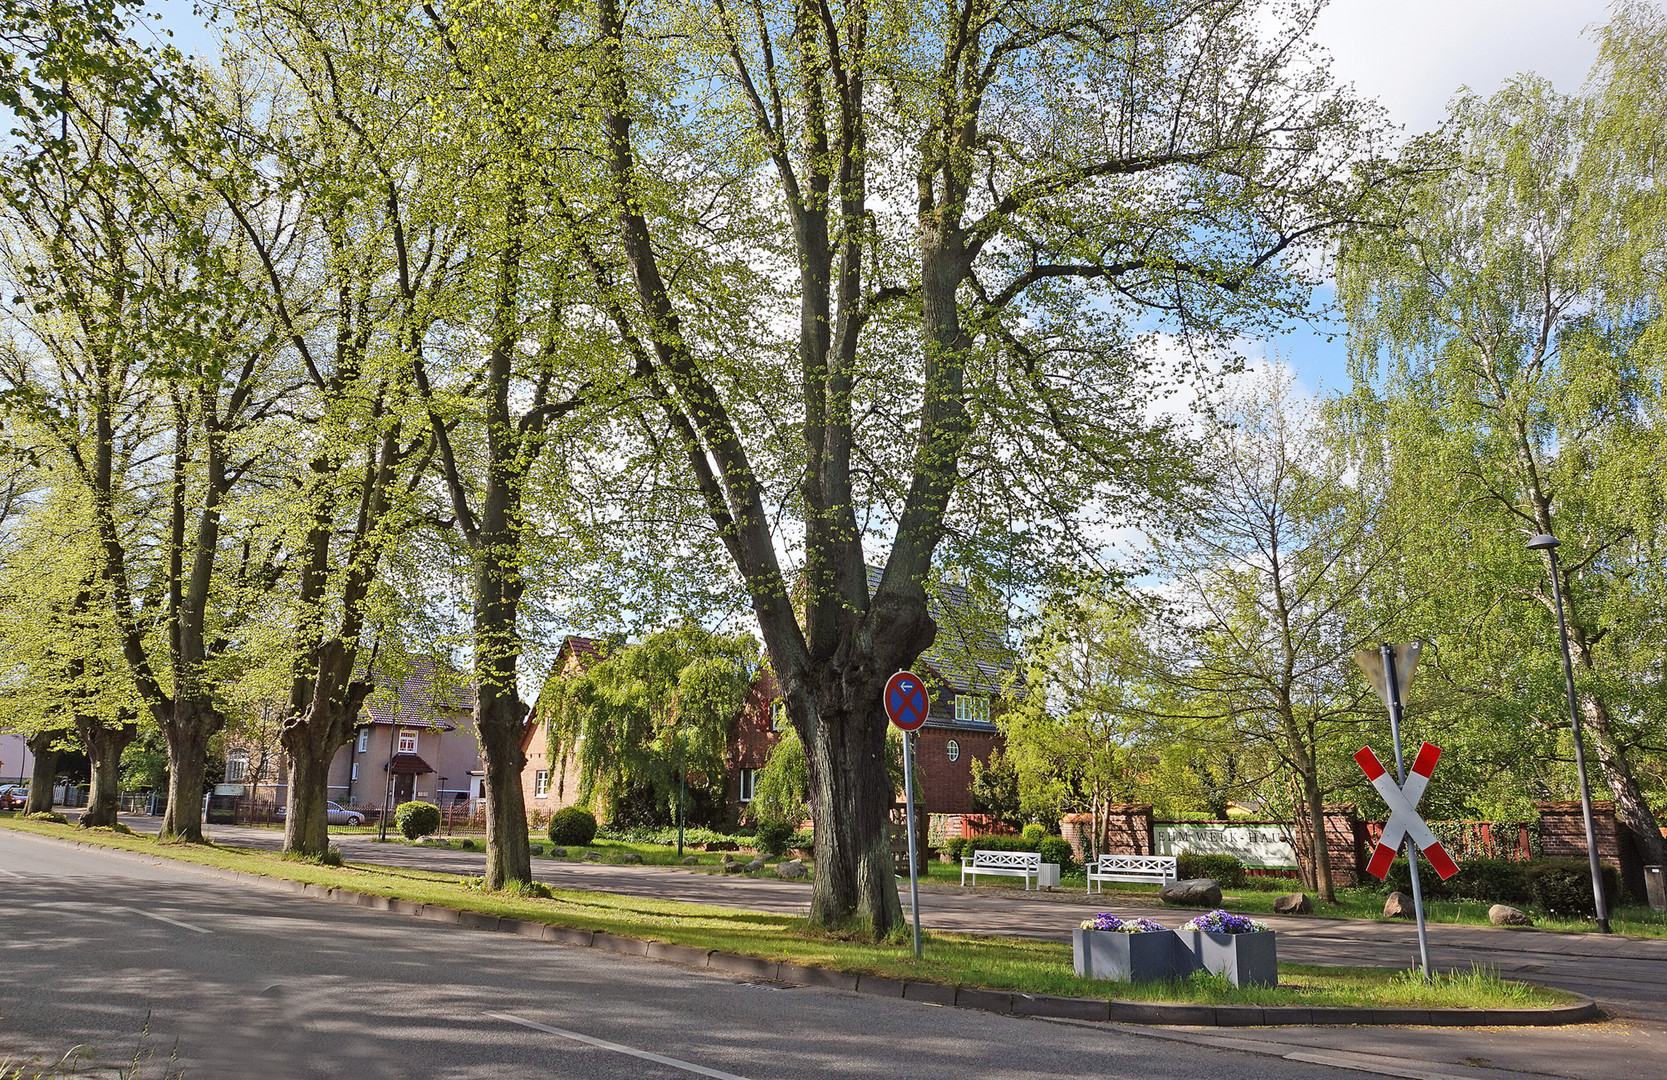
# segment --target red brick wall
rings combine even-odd
[[[1107,809],[1099,851],[1103,854],[1131,854],[1146,855],[1155,853],[1155,830],[1152,806],[1143,804],[1114,804]],[[1086,859],[1091,851],[1088,835],[1092,827],[1092,815],[1083,813],[1066,815],[1061,821],[1061,834],[1072,846],[1079,861]]]
[[[921,801],[926,811],[935,814],[969,814],[973,812],[970,790],[972,759],[986,760],[999,745],[999,735],[992,732],[973,732],[923,727],[916,736],[917,770],[922,786]],[[958,745],[958,756],[953,762],[949,758],[949,744],[952,740]]]
[[[762,769],[781,736],[772,727],[773,704],[778,694],[777,686],[771,674],[765,670],[749,690],[741,712],[731,730],[728,746],[729,767],[726,782],[725,798],[730,818],[737,821],[746,813],[746,806],[740,800],[740,770],[745,769]]]
[[[1645,894],[1642,861],[1629,830],[1617,820],[1613,801],[1604,800],[1592,802],[1593,822],[1599,861],[1617,867],[1625,887],[1641,900]],[[1582,804],[1575,802],[1539,802],[1541,854],[1548,857],[1588,857]]]
[[[1361,878],[1367,858],[1365,834],[1354,803],[1327,805],[1324,809],[1324,822],[1327,839],[1327,851],[1333,885],[1337,887],[1353,887]],[[1298,809],[1305,817],[1292,828],[1291,833],[1299,864],[1306,866],[1311,862],[1313,849],[1305,810]]]

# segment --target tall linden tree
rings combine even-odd
[[[1182,355],[1296,313],[1308,296],[1301,252],[1357,215],[1358,161],[1374,135],[1375,114],[1332,85],[1306,39],[1319,5],[1204,2],[1183,7],[1074,0],[872,7],[864,2],[597,4],[589,12],[599,46],[575,58],[589,83],[591,186],[568,191],[582,254],[626,350],[661,447],[682,461],[684,486],[701,504],[750,603],[810,769],[817,866],[811,921],[884,936],[902,923],[886,833],[883,684],[936,640],[927,591],[939,563],[998,577],[1009,590],[1036,586],[1063,563],[1098,554],[1099,527],[1150,507],[1172,491],[1180,457],[1147,403],[1179,376],[1156,363],[1160,342]]]

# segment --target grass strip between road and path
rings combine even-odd
[[[1502,979],[1487,969],[1444,976],[1429,986],[1407,972],[1383,969],[1281,965],[1281,986],[1271,989],[1234,989],[1220,978],[1198,977],[1186,981],[1115,985],[1074,976],[1069,944],[1017,938],[938,933],[926,935],[923,958],[915,960],[909,942],[875,943],[816,932],[805,919],[708,905],[578,890],[552,890],[549,898],[488,892],[454,874],[362,864],[333,867],[243,848],[158,842],[150,837],[31,821],[0,819],[10,829],[211,867],[513,918],[740,954],[851,973],[1029,993],[1132,1001],[1262,1005],[1516,1008],[1553,1006],[1578,1000],[1565,992]]]

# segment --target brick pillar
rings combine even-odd
[[[1152,806],[1145,804],[1114,804],[1107,808],[1102,852],[1111,854],[1150,855],[1155,853],[1155,826]]]
[[[1089,858],[1090,848],[1088,837],[1092,829],[1092,815],[1083,813],[1065,815],[1061,820],[1061,835],[1071,846],[1078,862],[1084,862]]]
[[[1645,894],[1642,862],[1631,833],[1617,820],[1613,801],[1592,802],[1592,814],[1599,861],[1617,868],[1623,885],[1634,897],[1642,899]],[[1570,857],[1584,859],[1588,857],[1582,808],[1578,801],[1565,802],[1542,802],[1536,804],[1540,817],[1541,854],[1547,857]]]

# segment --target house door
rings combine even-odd
[[[394,784],[394,805],[396,806],[413,800],[415,774],[401,773],[395,775]]]

